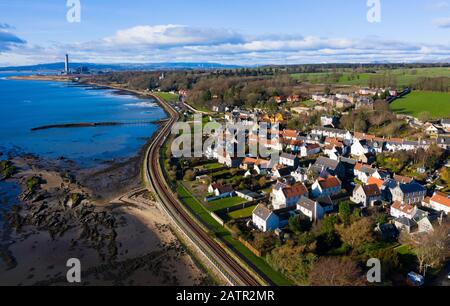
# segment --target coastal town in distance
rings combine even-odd
[[[277,287],[447,287],[450,283],[450,41],[434,41],[435,34],[400,37],[387,33],[385,27],[397,27],[403,17],[376,14],[399,6],[385,1],[347,1],[345,9],[330,3],[338,13],[362,15],[352,26],[367,28],[367,34],[356,29],[352,37],[345,21],[339,20],[333,33],[310,24],[302,37],[299,28],[272,25],[257,29],[239,18],[232,30],[221,23],[233,10],[250,10],[250,3],[222,3],[224,16],[204,19],[208,26],[183,15],[157,17],[158,23],[148,21],[139,11],[149,6],[141,1],[124,14],[137,19],[106,30],[94,17],[101,1],[62,1],[62,5],[43,0],[63,17],[54,15],[36,3],[25,9],[22,4],[0,0],[0,8],[10,10],[11,15],[0,13],[0,286],[166,286],[179,289],[172,301],[256,301],[277,302]],[[450,29],[435,11],[450,13],[450,4],[413,0],[426,11],[419,22],[448,38]],[[40,23],[34,32],[22,22],[35,7],[43,10],[39,12],[62,26],[59,30]],[[300,1],[264,1],[268,8],[307,5],[311,14],[317,14],[317,5]],[[214,12],[212,4],[191,0],[190,5],[172,0],[188,11]],[[216,297],[204,288],[231,288]],[[38,31],[44,31],[59,44],[45,43]],[[167,4],[150,3],[164,11]],[[79,31],[73,39],[63,33]],[[107,12],[117,17],[113,5]],[[248,291],[232,290],[238,287],[249,287]],[[251,288],[275,288],[254,292]]]

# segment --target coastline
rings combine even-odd
[[[170,228],[170,222],[154,203],[150,194],[142,188],[141,168],[146,149],[153,138],[158,132],[156,131],[134,156],[125,160],[111,162],[94,169],[80,170],[68,160],[58,160],[67,164],[66,169],[60,168],[52,161],[36,158],[23,159],[17,158],[13,161],[18,170],[12,179],[26,189],[28,177],[38,177],[42,179],[42,183],[31,199],[26,199],[23,205],[8,216],[13,226],[6,240],[0,241],[0,285],[62,285],[67,284],[65,278],[65,259],[73,257],[81,259],[86,277],[82,283],[88,285],[198,285],[208,283],[208,278],[186,251]],[[155,97],[151,94],[112,86],[99,84],[79,83],[84,85],[118,90],[142,97]],[[99,220],[104,217],[115,221],[111,228],[98,221],[88,223],[78,215],[78,210],[87,210],[91,220]],[[60,232],[52,224],[48,218],[62,215],[64,223],[72,224]],[[22,80],[69,81],[59,76],[34,78],[16,78]],[[83,201],[73,207],[69,196],[74,193],[82,195]],[[68,183],[63,176],[67,170],[74,178],[74,182]],[[46,214],[47,219],[41,220],[39,210]],[[96,243],[98,231],[101,239],[105,243]]]

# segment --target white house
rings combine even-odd
[[[361,156],[370,153],[370,149],[366,146],[362,144],[362,141],[355,139],[351,147],[351,155],[356,156]]]
[[[230,186],[224,186],[218,183],[212,183],[208,188],[208,192],[210,193],[214,193],[216,197],[217,196],[232,196],[234,193],[234,191],[232,187]]]
[[[370,185],[360,185],[354,189],[353,194],[350,200],[353,202],[357,204],[361,204],[365,207],[373,206],[376,202],[381,200],[381,192],[377,185],[376,184],[372,184]]]
[[[308,157],[313,155],[318,154],[321,152],[321,148],[319,144],[305,144],[301,147],[300,152],[300,156],[303,157]]]
[[[306,168],[298,167],[297,169],[292,172],[291,173],[290,175],[294,178],[296,182],[301,182],[303,183],[308,181],[308,168]]]
[[[381,179],[382,177],[378,170],[371,167],[371,166],[360,163],[356,163],[354,170],[354,174],[357,179],[362,182],[362,183],[367,184],[370,177],[375,177],[373,178]]]
[[[320,178],[316,180],[312,187],[312,193],[313,197],[333,196],[334,195],[339,194],[342,188],[341,182],[338,178],[333,176],[329,176],[328,178],[324,179],[325,178]]]
[[[324,218],[325,212],[324,208],[319,204],[319,202],[312,200],[306,197],[302,197],[299,201],[297,205],[297,210],[299,211],[306,216],[310,218],[311,221],[314,221],[319,220]]]
[[[450,213],[450,200],[449,196],[443,193],[439,192],[435,192],[435,193],[432,198],[427,198],[422,202],[423,206],[428,207],[434,210],[439,212],[443,212],[447,215],[449,215]]]
[[[271,193],[272,205],[274,208],[276,210],[294,206],[298,203],[299,199],[303,196],[308,196],[308,191],[306,187],[301,183],[296,183],[293,185],[291,185],[279,182],[274,185]]]
[[[412,220],[416,214],[418,209],[417,206],[412,205],[408,204],[403,204],[400,202],[396,201],[392,205],[390,209],[390,213],[392,217],[397,218],[405,217],[406,218]]]
[[[450,132],[450,119],[442,119],[441,122],[442,127],[443,127],[446,132]]]
[[[255,209],[253,212],[252,217],[252,221],[255,226],[260,230],[264,232],[276,230],[279,226],[279,217],[271,210],[266,206],[262,204],[259,204]]]
[[[297,167],[299,163],[299,159],[296,155],[284,153],[280,155],[279,163],[282,165],[292,167]]]

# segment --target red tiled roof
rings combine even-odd
[[[366,185],[362,186],[363,189],[365,194],[370,197],[374,197],[382,195],[380,190],[376,184],[368,184],[370,185]]]
[[[288,187],[283,188],[283,192],[287,199],[288,198],[296,197],[298,196],[308,194],[308,191],[306,187],[301,183],[298,183],[291,186],[286,186]]]
[[[414,178],[411,178],[403,176],[397,175],[395,173],[394,178],[394,180],[400,183],[404,184],[408,184],[412,183],[413,179]]]
[[[295,130],[285,130],[280,133],[284,136],[282,137],[291,138],[297,138],[298,134],[299,133]]]
[[[328,189],[337,187],[341,185],[341,183],[339,179],[333,176],[331,176],[326,179],[319,180],[319,183],[323,190],[324,189]]]

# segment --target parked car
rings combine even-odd
[[[425,280],[423,276],[419,274],[414,272],[410,272],[407,276],[407,280],[410,285],[415,286],[422,286],[425,284]]]

